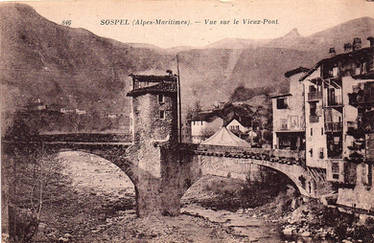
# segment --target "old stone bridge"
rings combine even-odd
[[[153,214],[174,215],[179,214],[180,206],[180,199],[189,187],[205,175],[213,175],[245,179],[253,165],[266,167],[283,174],[289,178],[301,194],[306,197],[319,197],[322,192],[317,188],[322,188],[325,183],[325,177],[322,171],[313,170],[305,167],[302,152],[298,152],[240,147],[177,143],[171,143],[167,141],[151,141],[147,144],[130,142],[128,137],[119,139],[112,136],[98,136],[90,136],[96,139],[69,135],[46,135],[35,137],[29,141],[17,142],[17,146],[42,149],[49,154],[65,151],[81,151],[99,156],[111,162],[120,168],[130,179],[134,184],[136,195],[137,213],[140,217]]]
[[[239,147],[211,146],[181,143],[181,102],[179,92],[180,88],[177,76],[170,72],[168,76],[161,76],[131,75],[133,82],[133,89],[127,95],[132,97],[132,134],[126,138],[99,134],[83,136],[65,135],[50,135],[38,136],[31,138],[27,141],[19,141],[15,143],[9,143],[8,149],[14,148],[16,144],[24,148],[32,147],[54,153],[64,150],[80,150],[100,156],[116,165],[129,176],[135,187],[137,207],[137,213],[140,217],[153,214],[172,215],[178,215],[180,210],[180,199],[189,187],[201,177],[207,174],[244,178],[251,166],[256,165],[263,166],[277,171],[289,177],[301,194],[308,197],[318,197],[324,187],[324,172],[308,169],[304,163],[304,155],[296,153]]]

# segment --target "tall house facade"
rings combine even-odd
[[[373,167],[374,111],[374,39],[369,37],[370,47],[361,48],[361,39],[355,37],[352,43],[345,43],[344,48],[344,53],[336,54],[334,48],[330,48],[330,57],[320,61],[305,75],[299,80],[303,82],[305,93],[306,149],[306,165],[312,167],[326,170],[327,180],[334,182],[341,188],[350,188],[360,182],[371,188]]]
[[[272,97],[273,123],[273,149],[280,149],[301,150],[305,150],[305,127],[304,104],[304,88],[303,83],[298,80],[310,70],[308,69],[300,67],[285,73],[285,77],[289,80],[289,93],[275,96]]]

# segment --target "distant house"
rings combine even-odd
[[[75,113],[79,115],[83,115],[87,113],[85,110],[75,109]]]
[[[242,125],[236,118],[232,118],[227,124],[225,127],[235,134],[240,133],[246,133],[248,130],[248,128]]]
[[[27,109],[25,110],[32,111],[37,111],[46,110],[47,108],[47,107],[39,98],[34,102],[32,102],[28,104],[25,108]]]
[[[59,112],[60,114],[62,106],[58,104],[51,104],[47,106],[47,109],[50,111],[55,112]]]
[[[73,109],[62,108],[61,107],[60,112],[65,114],[70,113],[75,113],[75,110]]]
[[[116,119],[117,118],[117,114],[109,114],[106,116],[110,119]]]
[[[191,121],[191,137],[192,143],[199,143],[203,141],[212,135],[223,126],[223,119],[210,112],[201,112],[194,116]]]

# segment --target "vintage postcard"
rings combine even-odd
[[[374,242],[374,0],[195,0],[185,1],[163,0],[58,0],[0,1],[1,156],[1,242]]]

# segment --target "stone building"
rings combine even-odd
[[[373,149],[374,117],[373,113],[374,103],[374,39],[369,37],[370,46],[363,49],[361,39],[354,37],[353,44],[347,42],[344,46],[345,52],[337,55],[334,48],[330,48],[330,57],[321,60],[305,75],[300,79],[304,84],[305,96],[306,138],[306,166],[325,170],[327,179],[335,184],[338,189],[338,203],[349,206],[370,209],[374,209],[373,178]]]
[[[179,193],[180,191],[178,177],[179,172],[178,153],[173,152],[178,145],[178,115],[177,92],[177,77],[170,72],[169,75],[162,76],[148,75],[131,75],[133,84],[133,88],[127,95],[132,97],[132,118],[133,124],[132,128],[133,144],[127,152],[130,156],[128,160],[132,162],[136,166],[134,178],[136,187],[137,213],[140,216],[155,214],[175,215],[179,213]],[[169,188],[164,191],[163,188]]]
[[[308,69],[300,67],[285,73],[285,77],[289,79],[289,93],[277,95],[272,97],[273,123],[273,149],[280,149],[301,150],[305,149],[305,133],[304,102],[304,90],[303,83],[299,81],[300,77],[310,70]]]

